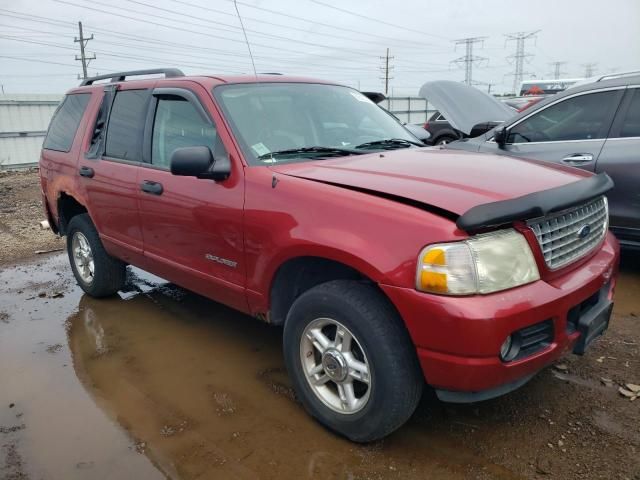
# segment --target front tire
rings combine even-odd
[[[413,413],[420,399],[424,383],[413,345],[399,315],[391,304],[374,286],[354,281],[338,280],[318,285],[301,295],[294,303],[287,317],[284,329],[284,351],[286,365],[298,397],[307,411],[327,427],[357,442],[368,442],[382,438],[403,425]]]
[[[88,214],[81,214],[73,217],[69,223],[67,234],[67,250],[70,262],[75,278],[82,289],[92,297],[106,297],[114,294],[124,286],[126,279],[126,264],[111,256],[106,252],[95,227]]]

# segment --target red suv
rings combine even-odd
[[[126,264],[134,265],[283,329],[283,348],[286,365],[299,400],[319,422],[357,442],[381,438],[401,426],[413,414],[426,381],[444,402],[476,402],[512,391],[566,352],[583,353],[590,342],[608,327],[619,256],[618,243],[608,231],[607,191],[613,186],[608,176],[500,156],[421,148],[406,129],[355,89],[320,81],[271,75],[231,77],[209,76],[187,77],[175,69],[117,73],[88,79],[67,94],[51,123],[41,154],[40,169],[45,208],[53,231],[66,236],[71,267],[82,290],[95,297],[111,296],[124,285]],[[164,77],[133,80],[131,76],[161,72]]]

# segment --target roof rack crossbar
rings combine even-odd
[[[91,77],[85,79],[81,82],[80,86],[92,85],[96,81],[101,80],[110,79],[111,83],[125,81],[126,77],[159,74],[164,74],[165,78],[183,77],[184,73],[180,70],[176,68],[159,68],[157,69],[151,69],[119,72]]]

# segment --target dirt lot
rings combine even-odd
[[[14,209],[27,225],[25,230],[5,212],[0,214],[0,228],[11,230],[21,242],[17,251],[2,243],[0,275],[0,479],[96,479],[145,478],[218,479],[244,478],[373,479],[528,479],[535,478],[640,480],[640,401],[630,401],[616,391],[624,383],[640,384],[640,255],[625,255],[611,328],[583,357],[568,356],[560,365],[546,369],[520,390],[498,399],[465,406],[443,405],[427,393],[411,422],[384,441],[362,446],[338,438],[310,419],[296,402],[283,368],[280,331],[132,268],[127,291],[112,299],[96,300],[84,296],[72,278],[64,252],[34,257],[32,251],[61,245],[59,241],[49,240],[30,227],[42,218],[34,174],[0,177],[0,210]]]
[[[40,222],[45,219],[40,193],[40,185],[37,171],[30,170],[23,172],[0,172],[0,265],[23,258],[33,256],[36,251],[45,251],[64,247],[64,243],[61,239],[51,234],[50,230],[43,230],[40,226]]]

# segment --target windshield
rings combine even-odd
[[[298,83],[253,83],[217,86],[214,90],[214,95],[223,109],[248,162],[253,165],[286,162],[305,161],[339,155],[349,155],[378,149],[409,148],[417,141],[402,125],[362,94],[351,88],[333,85]]]

